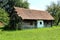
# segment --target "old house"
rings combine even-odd
[[[17,11],[17,15],[22,18],[22,28],[34,28],[47,27],[51,27],[53,23],[54,18],[50,15],[51,14],[45,11],[35,10],[26,9],[17,7],[15,7],[16,11]]]

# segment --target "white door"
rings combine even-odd
[[[44,23],[43,20],[37,20],[37,27],[40,28],[40,27],[44,27]]]

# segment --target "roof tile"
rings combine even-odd
[[[23,20],[24,19],[37,20],[54,20],[54,18],[50,15],[51,14],[46,11],[33,10],[27,9],[16,7],[15,8],[19,17],[20,16],[21,16]]]

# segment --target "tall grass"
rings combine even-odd
[[[60,40],[60,26],[58,27],[46,28],[33,29],[24,30],[12,31],[0,31],[0,40]]]

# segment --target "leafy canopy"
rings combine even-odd
[[[9,22],[9,16],[8,18],[9,15],[8,14],[4,9],[0,8],[0,22],[1,22],[5,25],[7,25]]]
[[[29,5],[28,0],[14,0],[15,4],[16,7],[27,8],[29,8]]]
[[[47,11],[51,13],[51,14],[55,19],[55,25],[58,25],[60,21],[60,5],[59,1],[56,5],[56,3],[53,3],[49,6],[47,6]]]
[[[19,16],[16,14],[15,8],[14,8],[14,5],[15,7],[21,7],[21,8],[29,8],[29,4],[27,0],[2,0],[2,1],[0,1],[0,7],[6,10],[8,13],[10,18],[9,18],[9,27],[11,27],[9,29],[16,29],[16,27],[18,28],[17,25],[19,23],[18,20],[21,21],[21,20],[19,20],[19,19],[21,19],[20,17],[19,19],[17,18]],[[3,19],[4,21],[5,19]],[[8,17],[6,16],[6,17]],[[21,24],[21,22],[20,23]],[[3,17],[4,18],[4,17]],[[13,27],[12,27],[13,26]]]

